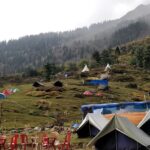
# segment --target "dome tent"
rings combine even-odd
[[[53,85],[56,87],[63,87],[63,83],[60,81],[56,81]]]
[[[5,94],[1,93],[0,94],[0,99],[5,99],[6,98]]]
[[[34,82],[32,86],[35,87],[40,87],[45,85],[40,82],[36,81],[37,82]]]

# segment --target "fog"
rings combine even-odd
[[[78,27],[88,26],[93,23],[101,22],[107,20],[119,18],[124,15],[129,11],[135,8],[141,4],[146,4],[150,3],[150,0],[12,0],[14,1],[8,0],[0,0],[0,16],[1,20],[0,31],[0,41],[15,38],[17,38],[21,36],[33,34],[37,34],[43,32],[47,32],[54,31],[52,32],[70,30],[74,29]]]

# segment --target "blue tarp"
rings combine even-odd
[[[108,80],[86,80],[85,83],[87,85],[96,85],[94,86],[99,85],[108,86]]]
[[[85,113],[91,112],[91,113],[95,112],[99,112],[98,111],[102,113],[103,114],[107,114],[116,113],[120,111],[131,112],[143,112],[147,110],[148,109],[150,109],[150,101],[144,101],[142,102],[129,102],[117,103],[113,103],[99,104],[95,104],[83,105],[82,104],[81,109],[85,116],[87,114]]]
[[[5,99],[7,97],[2,93],[0,93],[0,99]]]
[[[80,124],[76,123],[72,125],[72,128],[76,128],[75,129],[79,127]]]

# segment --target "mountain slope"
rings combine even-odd
[[[129,12],[124,16],[120,19],[123,20],[125,20],[123,21],[128,20],[134,20],[142,17],[150,14],[150,4],[148,5],[140,5],[133,10]]]
[[[108,48],[134,40],[142,38],[150,34],[150,5],[139,5],[135,10],[131,11],[121,18],[116,20],[109,21],[101,23],[94,24],[89,27],[79,28],[73,31],[69,31],[58,33],[48,33],[23,37],[17,40],[11,40],[7,42],[0,42],[0,69],[1,75],[10,74],[21,72],[25,71],[28,68],[37,68],[43,66],[45,63],[50,62],[62,64],[68,61],[78,61],[83,58],[89,58],[95,50],[101,51]]]

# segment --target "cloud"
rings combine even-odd
[[[124,15],[129,11],[141,4],[146,4],[150,3],[150,0],[12,0],[0,0],[0,16],[1,20],[0,35],[0,40],[13,38],[17,38],[21,36],[32,34],[37,34],[41,32],[57,31],[61,31],[73,29],[84,26],[88,26],[93,23],[101,22],[107,20],[118,18]]]
[[[149,4],[150,2],[150,0],[106,0],[102,1],[98,0],[94,0],[95,6],[96,6],[93,14],[91,17],[92,18],[89,18],[88,22],[94,22],[92,23],[99,21],[99,22],[107,20],[116,19],[121,17],[127,13],[128,12],[136,8],[138,5],[143,4]]]

